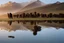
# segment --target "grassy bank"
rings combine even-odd
[[[21,20],[39,20],[37,21],[42,20],[64,20],[64,18],[20,18],[8,19],[2,19],[1,17],[0,21],[10,21]]]

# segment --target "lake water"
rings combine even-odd
[[[25,24],[19,23],[19,24],[15,22],[11,24],[13,25],[10,25],[6,22],[0,22],[0,43],[64,43],[64,28],[60,27],[56,26],[58,27],[51,26],[47,26],[46,24],[46,26],[38,24],[40,25],[37,25],[41,27],[41,28],[37,30],[34,31],[34,25],[30,25],[29,23]],[[11,38],[7,36],[14,36],[16,38]]]

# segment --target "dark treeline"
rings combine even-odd
[[[64,18],[64,14],[63,13],[55,14],[50,13],[48,14],[44,14],[40,13],[42,14],[35,12],[33,13],[24,13],[20,14],[12,15],[12,13],[8,13],[8,18]]]

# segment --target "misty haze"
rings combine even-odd
[[[64,0],[0,0],[0,43],[64,43]]]

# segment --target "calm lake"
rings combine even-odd
[[[0,43],[64,43],[64,28],[62,28],[64,25],[64,24],[60,25],[62,24],[53,24],[49,23],[51,24],[44,23],[42,24],[43,23],[37,24],[38,26],[31,25],[30,23],[25,24],[21,23],[18,24],[17,22],[13,22],[12,25],[9,25],[8,22],[0,22]],[[9,37],[7,36],[13,36],[15,38]],[[61,28],[61,26],[62,26],[62,27]],[[38,29],[35,29],[36,28]]]

